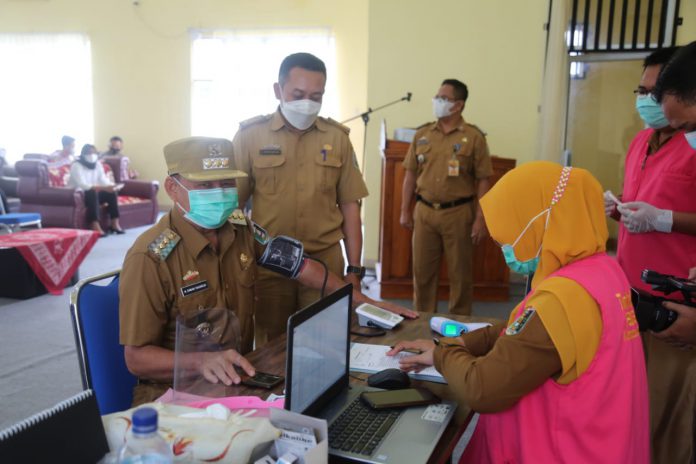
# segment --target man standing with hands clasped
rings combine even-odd
[[[467,85],[455,79],[445,79],[433,101],[433,111],[437,121],[423,125],[417,131],[403,164],[405,169],[400,220],[402,226],[413,230],[414,310],[432,312],[436,310],[438,281],[441,255],[446,250],[450,289],[449,308],[450,313],[470,315],[473,295],[472,245],[478,243],[487,233],[482,214],[477,200],[491,188],[489,178],[492,174],[492,166],[484,133],[474,125],[466,123],[462,115],[468,95]],[[411,211],[411,201],[415,192],[417,202],[415,210]]]

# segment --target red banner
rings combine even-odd
[[[98,232],[87,230],[51,228],[24,231],[0,236],[0,248],[16,248],[26,261],[42,283],[51,294],[61,295],[65,287],[96,242],[99,236]]]

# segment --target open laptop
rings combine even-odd
[[[449,401],[434,405],[388,410],[373,411],[358,398],[363,391],[376,389],[364,386],[349,386],[350,323],[352,295],[352,286],[348,285],[290,317],[288,322],[285,409],[311,416],[326,419],[329,426],[329,454],[371,463],[425,463],[428,459],[453,415],[457,405]],[[372,421],[373,417],[377,424],[348,427],[356,430],[359,436],[346,438],[337,428],[355,420]]]

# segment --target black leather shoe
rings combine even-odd
[[[116,234],[120,234],[118,235],[125,234],[125,230],[121,229],[117,229],[112,227],[110,228],[109,229],[109,233]]]

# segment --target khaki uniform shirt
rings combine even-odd
[[[178,315],[193,316],[200,310],[212,308],[227,308],[237,315],[241,332],[240,353],[251,351],[253,338],[253,285],[256,273],[256,258],[264,248],[255,241],[250,227],[240,226],[228,223],[219,229],[219,252],[215,251],[208,240],[192,225],[184,219],[181,211],[175,207],[155,225],[140,236],[128,252],[121,272],[119,289],[120,305],[120,344],[133,346],[156,345],[171,350],[175,350],[176,319]],[[166,257],[152,252],[153,244],[162,243],[161,234],[181,237],[179,241]]]
[[[253,194],[252,207],[253,220],[266,229],[271,236],[286,235],[302,241],[307,251],[312,253],[324,250],[338,243],[343,237],[342,227],[343,217],[338,205],[356,201],[369,195],[366,186],[358,167],[354,151],[349,139],[347,128],[329,119],[319,118],[309,130],[301,134],[291,132],[281,114],[277,111],[271,115],[261,116],[243,122],[233,141],[237,168],[249,174],[249,179],[237,179],[241,205]]]
[[[448,134],[443,133],[437,122],[429,123],[419,128],[403,162],[404,168],[416,174],[416,192],[426,200],[433,203],[449,202],[476,195],[476,180],[487,178],[493,174],[492,166],[488,148],[484,134],[475,126],[467,123],[462,119],[461,124],[453,131]],[[448,176],[449,160],[457,160],[459,168],[458,176]]]
[[[467,404],[478,412],[486,413],[499,412],[511,407],[524,396],[537,388],[551,377],[562,385],[572,382],[585,372],[589,365],[578,365],[575,347],[565,347],[564,352],[569,353],[569,359],[563,360],[546,327],[536,312],[529,318],[521,329],[508,333],[503,331],[507,325],[499,324],[464,334],[460,337],[442,338],[434,353],[434,366],[446,379],[459,400]],[[591,340],[577,349],[586,349],[596,353],[601,335],[601,311],[592,297],[585,291],[577,295],[576,306],[590,312],[592,317],[590,326],[586,327],[585,338]],[[526,308],[545,306],[561,318],[566,318],[561,301],[548,292],[539,292],[527,301]],[[570,320],[566,320],[568,325],[560,324],[554,339],[572,343],[574,339]],[[576,282],[568,281],[563,284],[580,287]],[[518,318],[509,323],[509,327],[513,327]],[[594,354],[587,359],[594,359]]]

